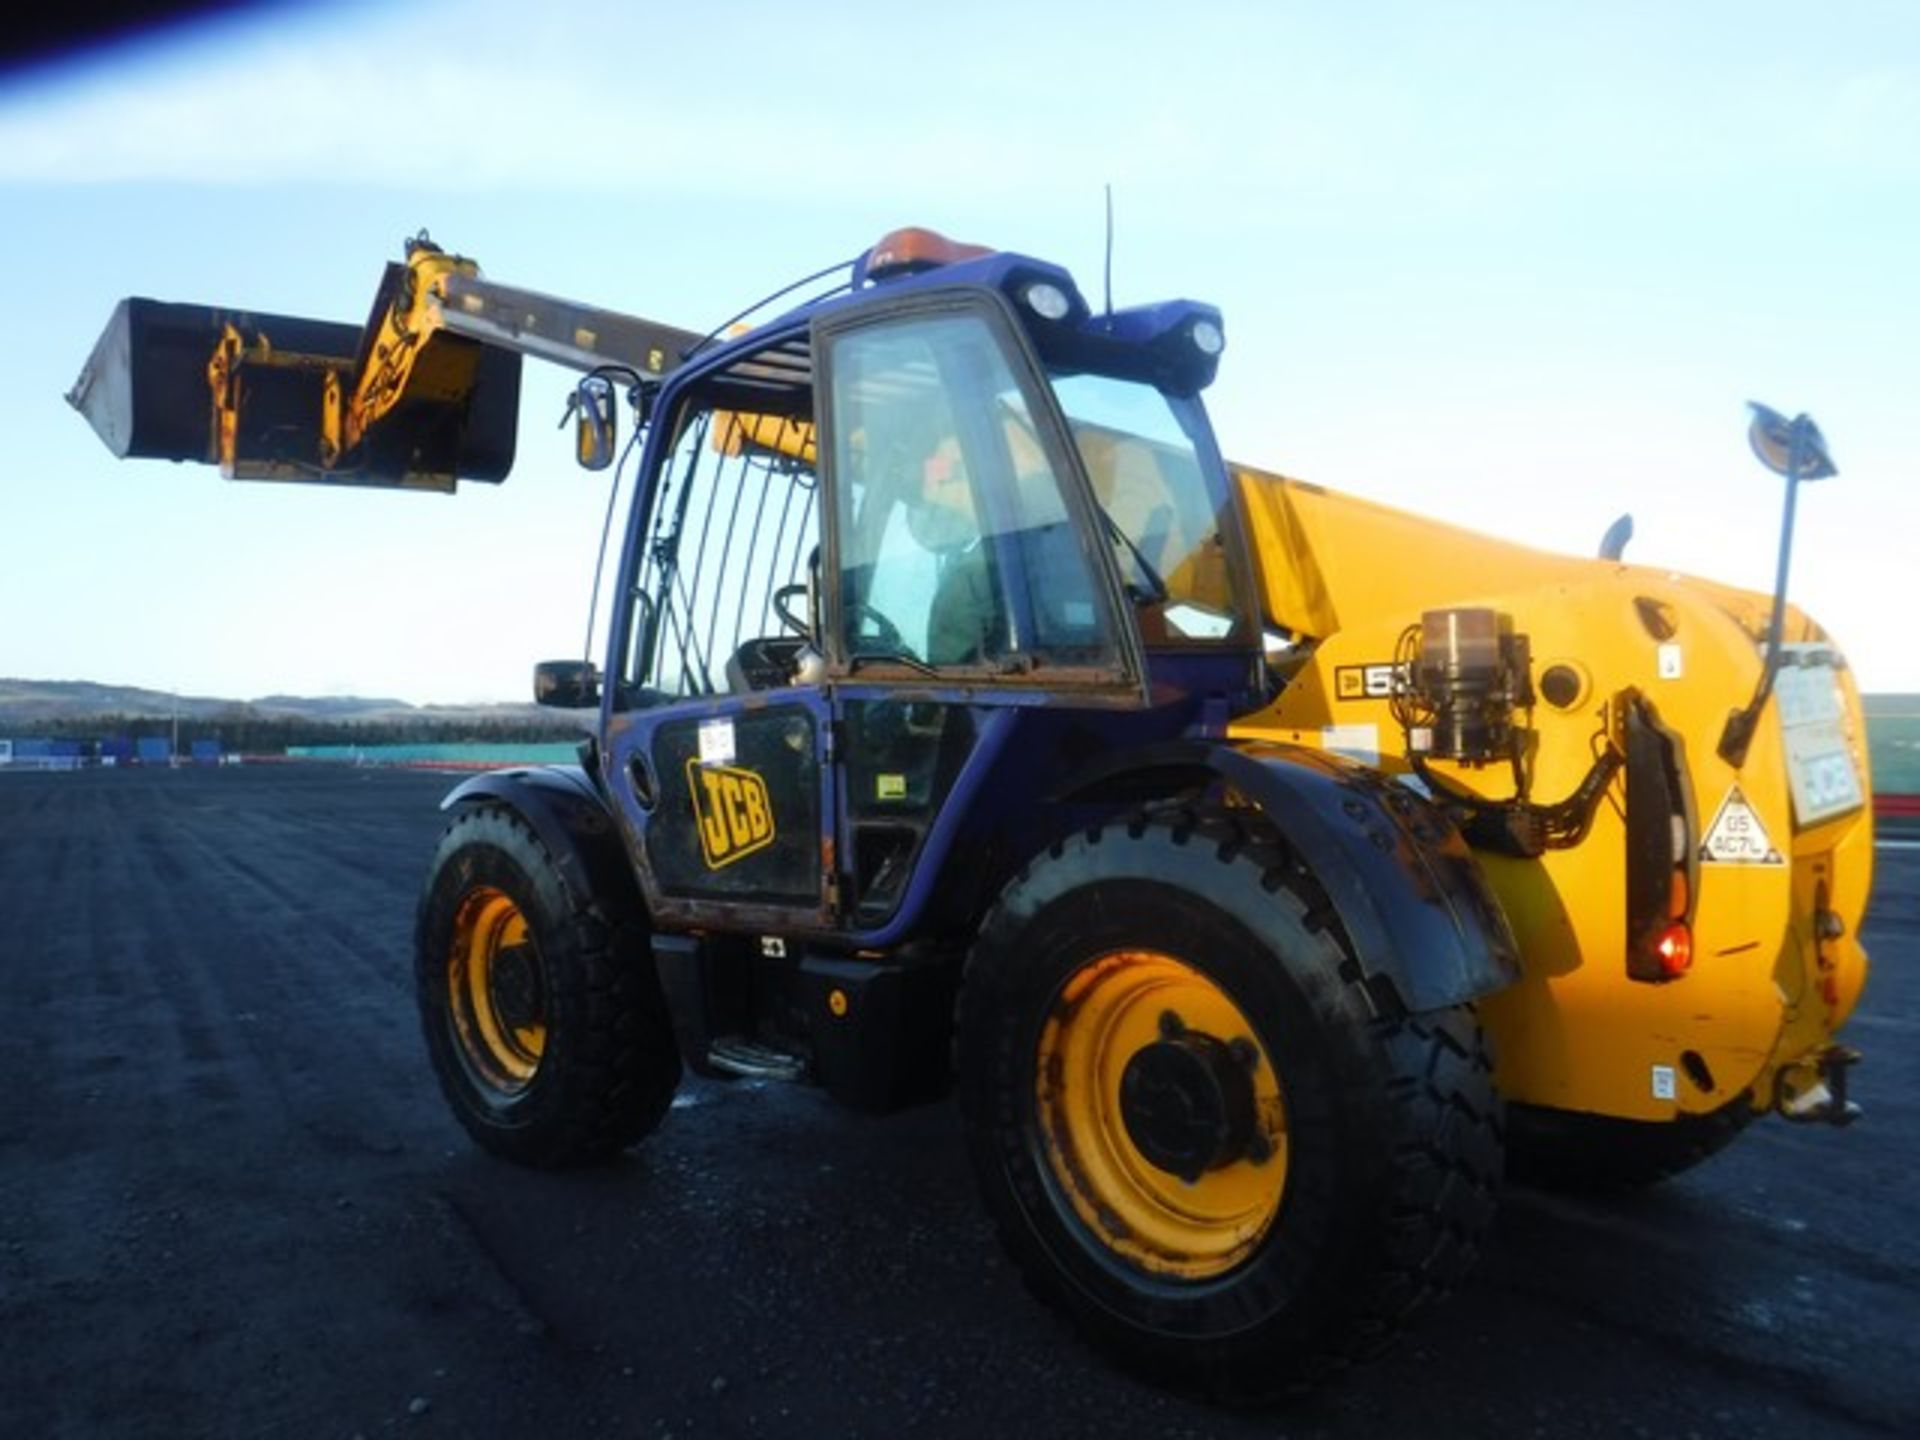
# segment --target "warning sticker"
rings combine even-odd
[[[736,760],[736,751],[734,725],[730,718],[722,717],[702,721],[698,728],[699,761],[702,766],[729,766]]]
[[[1747,801],[1738,785],[1734,785],[1724,799],[1701,844],[1699,859],[1707,863],[1778,865],[1785,864],[1783,856],[1772,844],[1757,813]]]

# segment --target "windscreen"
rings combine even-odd
[[[1234,575],[1226,549],[1223,515],[1230,499],[1210,483],[1180,405],[1150,384],[1106,375],[1076,373],[1053,376],[1054,389],[1088,474],[1095,498],[1109,518],[1118,568],[1139,608],[1142,637],[1148,645],[1217,643],[1243,640]]]

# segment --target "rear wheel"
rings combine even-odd
[[[600,1159],[651,1132],[668,1108],[680,1074],[679,1056],[637,915],[611,897],[574,896],[543,846],[523,820],[502,806],[465,807],[447,828],[434,857],[416,921],[416,990],[429,1057],[456,1117],[482,1147],[520,1163],[554,1168]]]
[[[986,921],[968,964],[958,1023],[961,1093],[973,1162],[1003,1239],[1033,1287],[1124,1360],[1153,1377],[1251,1402],[1310,1384],[1335,1365],[1376,1353],[1421,1305],[1466,1273],[1492,1215],[1501,1166],[1500,1109],[1477,1023],[1465,1009],[1418,1016],[1376,1015],[1319,888],[1270,833],[1224,815],[1112,827],[1065,843],[1014,881]]]

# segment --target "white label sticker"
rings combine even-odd
[[[1653,1065],[1651,1069],[1652,1098],[1670,1101],[1677,1098],[1677,1093],[1674,1068],[1666,1065]]]
[[[1789,663],[1780,670],[1775,691],[1785,747],[1795,823],[1802,828],[1864,806],[1866,798],[1849,742],[1845,702],[1838,677],[1829,664],[1800,661],[1802,656],[1826,654],[1815,647],[1786,647]]]
[[[1669,642],[1658,645],[1657,657],[1658,673],[1660,679],[1668,680],[1681,678],[1683,673],[1683,661],[1681,646],[1675,642]]]
[[[777,959],[786,957],[787,952],[784,937],[768,936],[762,936],[760,942],[761,952],[764,957]]]
[[[1758,814],[1746,800],[1739,785],[1730,788],[1702,842],[1699,857],[1703,862],[1729,864],[1784,865],[1784,858],[1772,844]]]
[[[699,726],[698,735],[700,764],[704,766],[731,765],[736,757],[734,726],[731,719],[725,717],[703,721]]]
[[[1323,726],[1320,733],[1322,748],[1330,752],[1340,754],[1369,765],[1377,765],[1379,761],[1379,733],[1377,725],[1369,723]]]

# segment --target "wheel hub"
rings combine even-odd
[[[531,948],[524,944],[501,948],[494,956],[489,976],[492,1001],[500,1020],[511,1030],[520,1030],[539,1024],[543,1019],[538,974]]]
[[[1081,964],[1062,984],[1035,1043],[1035,1099],[1043,1151],[1059,1201],[1070,1210],[1084,1240],[1105,1256],[1145,1273],[1190,1281],[1210,1280],[1231,1272],[1255,1251],[1280,1212],[1290,1169],[1287,1113],[1276,1062],[1247,1013],[1209,974],[1164,951],[1137,948],[1100,954]]]
[[[548,1006],[543,962],[524,913],[511,896],[496,887],[475,885],[464,897],[455,916],[447,964],[448,1012],[460,1053],[473,1080],[503,1103],[523,1093],[538,1071],[545,1050]]]
[[[1120,1111],[1125,1130],[1143,1158],[1158,1169],[1190,1182],[1247,1156],[1257,1126],[1253,1077],[1234,1047],[1209,1034],[1183,1029],[1176,1020],[1171,1026],[1163,1022],[1163,1038],[1138,1050],[1127,1063],[1120,1082]]]

